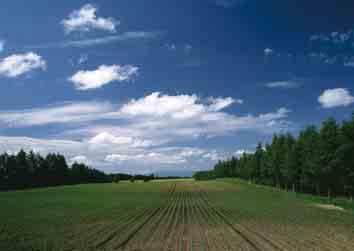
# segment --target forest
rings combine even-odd
[[[124,180],[129,180],[133,182],[136,180],[142,180],[146,182],[155,178],[154,175],[133,175],[121,173],[113,174],[108,174],[81,163],[74,163],[71,165],[68,164],[64,156],[59,154],[49,154],[44,157],[32,151],[28,153],[22,150],[16,154],[12,155],[5,153],[0,155],[0,191],[42,187],[46,187],[64,185],[84,184],[91,183],[104,183],[113,182],[117,183]]]
[[[266,185],[288,190],[326,196],[330,197],[337,196],[346,196],[351,198],[354,194],[354,112],[350,120],[339,123],[334,119],[330,118],[323,122],[320,127],[313,126],[309,126],[304,129],[295,137],[289,133],[275,134],[270,143],[263,144],[259,143],[254,153],[249,154],[245,153],[238,158],[234,157],[228,160],[220,161],[215,165],[213,170],[196,172],[193,177],[198,180],[203,180],[227,177],[237,177],[258,184]]]
[[[73,163],[70,167],[67,163],[64,156],[57,154],[49,154],[45,157],[33,152],[26,153],[26,152],[22,150],[15,154],[11,155],[6,153],[0,155],[0,190],[9,190],[30,188],[37,187],[43,187],[63,185],[89,183],[96,183],[109,182],[111,177],[98,170],[90,168],[84,164],[78,163]]]

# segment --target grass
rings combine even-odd
[[[322,209],[313,205],[322,202],[322,198],[279,191],[268,187],[258,186],[234,179],[226,179],[213,181],[197,182],[189,180],[132,183],[80,185],[0,193],[0,251],[33,250],[178,250],[235,250],[239,249],[260,250],[308,250],[312,248],[319,250],[354,250],[354,216],[352,210],[339,211]]]
[[[219,180],[224,181],[236,184],[242,184],[243,186],[247,186],[250,188],[258,187],[264,190],[276,191],[276,193],[283,193],[283,195],[288,196],[292,199],[296,199],[296,198],[308,203],[313,204],[332,204],[336,206],[342,207],[344,209],[354,211],[354,201],[346,198],[330,198],[323,196],[317,196],[308,194],[300,193],[295,193],[290,191],[280,190],[267,186],[260,185],[250,184],[248,182],[238,179],[232,179],[234,178],[226,179],[228,178]]]
[[[102,221],[115,221],[120,216],[127,212],[135,210],[138,207],[154,207],[161,204],[167,195],[164,191],[168,188],[164,184],[158,185],[154,185],[147,183],[123,183],[121,184],[107,184],[87,185],[67,186],[43,189],[35,189],[26,191],[8,192],[0,193],[1,214],[0,219],[2,227],[2,232],[0,232],[0,250],[16,250],[16,246],[21,250],[29,245],[37,246],[46,245],[46,242],[51,243],[55,246],[68,238],[68,233],[73,233],[82,226]]]

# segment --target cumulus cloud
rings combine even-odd
[[[75,10],[71,13],[67,19],[65,19],[61,22],[63,26],[66,33],[70,33],[76,31],[86,32],[93,29],[114,32],[116,31],[116,26],[119,25],[119,22],[112,18],[105,18],[96,16],[97,8],[91,4],[87,4],[83,6],[79,10]]]
[[[274,112],[255,115],[250,114],[237,116],[222,110],[237,102],[232,97],[218,98],[201,98],[196,95],[165,95],[158,93],[153,93],[144,97],[132,100],[124,104],[114,104],[102,102],[89,102],[67,103],[41,108],[16,111],[0,111],[0,125],[11,127],[23,127],[53,124],[65,124],[70,121],[70,129],[65,130],[59,135],[88,139],[88,145],[92,147],[96,146],[103,147],[147,147],[161,145],[168,143],[199,138],[207,138],[231,134],[246,130],[264,133],[270,133],[289,128],[290,122],[286,121],[289,111],[285,108],[281,108]]]
[[[193,162],[205,162],[205,161],[213,163],[222,158],[223,158],[223,154],[220,153],[215,150],[211,150],[192,147],[166,147],[164,148],[158,148],[151,150],[147,150],[138,154],[123,154],[119,153],[115,154],[110,154],[105,157],[105,161],[112,163],[123,162],[143,162],[146,164],[155,164],[174,165],[178,165]]]
[[[46,68],[46,61],[39,55],[33,52],[28,52],[30,53],[20,54],[16,54],[9,56],[5,58],[0,61],[0,75],[11,78],[14,78],[19,76],[36,69],[40,69],[45,70]]]
[[[267,83],[265,86],[269,88],[274,88],[289,89],[296,88],[300,86],[301,85],[300,81],[288,80],[286,81],[278,81]]]
[[[212,97],[208,99],[208,104],[202,104],[200,98],[195,95],[176,95],[178,96],[163,95],[159,92],[155,92],[145,97],[137,100],[134,99],[128,103],[123,106],[120,111],[123,115],[134,116],[169,116],[175,119],[186,119],[206,113],[209,111],[212,112],[217,112],[231,105],[236,102],[238,103],[242,103],[242,100],[235,100],[231,97],[223,98],[214,98]]]
[[[153,93],[143,98],[134,99],[124,105],[119,109],[118,113],[121,118],[125,118],[131,122],[129,128],[120,126],[104,128],[106,130],[115,130],[117,133],[125,135],[127,134],[142,137],[142,136],[160,140],[164,142],[202,137],[202,136],[211,137],[233,133],[243,130],[254,130],[264,132],[272,132],[286,128],[290,125],[286,122],[287,115],[290,111],[284,108],[280,108],[276,112],[257,115],[234,116],[221,110],[234,103],[231,97],[215,99],[211,98],[204,100],[195,95],[179,95],[173,96],[157,93]],[[95,131],[99,131],[100,127],[90,129]]]
[[[94,145],[95,146],[101,147],[103,145],[109,145],[107,146],[116,145],[124,145],[132,147],[147,147],[152,145],[152,142],[145,140],[140,140],[132,137],[124,136],[115,136],[107,132],[102,132],[92,137],[89,141],[89,143]]]
[[[354,103],[354,98],[347,89],[343,88],[337,88],[333,89],[328,89],[326,90],[319,96],[318,101],[322,106],[324,108],[331,108],[343,106],[348,106]]]
[[[69,81],[73,83],[78,90],[83,90],[96,89],[101,87],[114,81],[122,82],[125,81],[130,81],[133,77],[137,75],[139,68],[135,66],[131,65],[123,65],[125,66],[115,65],[108,66],[106,65],[101,65],[95,70],[89,71],[91,70],[83,71],[84,70],[79,71],[69,78]]]
[[[13,111],[0,111],[0,126],[5,127],[18,127],[41,126],[59,124],[58,131],[55,135],[56,139],[42,139],[19,137],[0,137],[0,151],[34,150],[43,154],[51,152],[59,152],[64,154],[70,162],[76,161],[81,162],[86,161],[84,157],[89,156],[88,164],[106,171],[136,173],[145,170],[151,172],[156,172],[172,168],[180,171],[183,166],[198,169],[202,166],[209,167],[219,159],[222,159],[225,154],[211,149],[204,149],[192,147],[172,147],[174,143],[179,145],[184,141],[190,141],[194,139],[221,136],[237,133],[243,130],[255,131],[261,133],[271,133],[288,128],[289,124],[287,117],[290,111],[285,108],[281,108],[273,112],[255,115],[250,114],[236,116],[223,110],[233,104],[242,102],[230,97],[204,98],[193,95],[169,95],[158,93],[153,93],[138,99],[133,99],[123,104],[113,104],[106,102],[82,102],[58,104],[41,108]]]
[[[83,155],[79,155],[77,156],[76,156],[70,159],[69,162],[72,163],[76,163],[89,165],[90,163],[89,159],[85,156]]]
[[[201,104],[197,104],[198,97],[195,95],[181,95],[175,96],[161,95],[158,91],[138,100],[133,99],[128,103],[123,106],[120,111],[123,115],[132,116],[152,116],[156,117],[163,116],[170,116],[177,119],[182,118],[180,119],[192,117],[200,113],[205,107]]]

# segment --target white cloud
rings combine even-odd
[[[311,50],[316,51],[312,53],[311,52],[310,57],[315,59],[320,62],[328,64],[341,64],[344,66],[352,67],[354,64],[352,63],[354,58],[352,52],[354,48],[354,30],[348,30],[346,31],[336,31],[328,33],[318,34],[313,35],[309,38]]]
[[[33,109],[28,109],[17,111],[4,111],[0,112],[0,123],[5,124],[11,127],[22,127],[40,125],[44,125],[58,123],[75,123],[91,121],[99,118],[103,114],[111,112],[113,110],[113,106],[109,103],[105,102],[80,102],[76,103],[64,103],[59,105]]]
[[[125,161],[133,159],[133,156],[118,154],[110,154],[105,157],[105,161],[110,162],[118,162]]]
[[[153,144],[149,141],[145,140],[134,139],[136,138],[125,136],[115,136],[107,132],[102,132],[93,137],[89,140],[89,143],[94,145],[95,146],[102,147],[102,145],[109,145],[107,146],[116,145],[124,145],[132,147],[147,147],[152,145]]]
[[[173,143],[189,142],[195,139],[222,136],[237,133],[243,130],[247,130],[263,133],[272,133],[289,127],[287,116],[289,112],[285,107],[266,114],[236,116],[222,110],[234,103],[241,103],[230,97],[208,98],[201,98],[196,95],[163,95],[159,93],[153,93],[139,99],[134,99],[122,105],[100,102],[88,102],[66,103],[40,108],[15,111],[0,111],[0,127],[22,127],[60,124],[54,137],[64,139],[41,139],[21,137],[0,137],[0,152],[8,151],[15,152],[23,149],[27,151],[32,150],[44,154],[51,152],[59,152],[64,154],[70,162],[77,161],[88,163],[93,166],[109,172],[115,172],[140,173],[142,169],[150,173],[168,170],[195,170],[203,166],[210,168],[219,159],[223,159],[226,155],[212,149],[205,149],[193,147],[173,147]]]
[[[28,152],[29,151],[33,150],[38,153],[45,154],[52,153],[56,153],[58,152],[63,154],[70,158],[71,158],[77,155],[82,155],[78,152],[83,152],[87,149],[85,145],[81,142],[74,141],[70,140],[46,139],[41,139],[26,137],[8,137],[0,136],[0,152],[4,152],[9,151],[15,153],[22,149]]]
[[[5,41],[4,40],[0,40],[0,54],[4,49],[5,45]]]
[[[140,162],[144,162],[147,164],[160,164],[175,165],[185,163],[187,162],[187,160],[177,155],[173,155],[167,154],[160,152],[155,152],[151,151],[153,152],[148,152],[136,155],[113,154],[107,155],[105,159],[105,161],[110,162],[120,162],[127,161]]]
[[[181,171],[181,165],[185,165],[191,167],[202,164],[208,167],[214,163],[210,158],[200,158],[200,155],[195,155],[185,156],[181,153],[189,151],[208,153],[216,153],[216,151],[210,151],[205,149],[177,147],[171,148],[137,149],[137,148],[132,149],[128,147],[124,148],[118,148],[113,146],[109,148],[91,148],[89,143],[86,141],[62,140],[54,139],[44,139],[24,137],[6,137],[0,136],[0,152],[7,152],[13,155],[22,149],[28,152],[32,150],[43,155],[50,153],[60,153],[64,155],[70,164],[76,162],[83,163],[102,170],[108,172],[142,173],[142,170],[147,170],[151,173],[154,172],[165,171],[169,168],[176,168]],[[128,166],[126,162],[130,162]]]
[[[257,116],[250,115],[242,116],[236,116],[220,111],[224,108],[232,104],[233,99],[229,97],[216,99],[211,103],[212,98],[206,99],[206,102],[195,95],[179,95],[175,96],[163,95],[159,93],[153,93],[145,97],[137,100],[134,99],[121,107],[118,113],[121,118],[125,118],[131,122],[130,127],[113,127],[103,128],[106,130],[116,130],[116,133],[124,135],[132,135],[140,137],[146,137],[163,142],[197,138],[202,136],[211,137],[233,133],[243,130],[254,130],[262,132],[272,132],[286,128],[290,125],[286,120],[289,110],[282,108],[273,113],[261,114]],[[100,126],[92,129],[96,132],[100,130]]]
[[[85,156],[83,155],[79,155],[77,156],[76,156],[70,159],[69,162],[70,163],[76,163],[89,165],[90,163],[89,159]]]
[[[243,100],[239,99],[236,100],[230,97],[226,97],[228,98],[210,98],[209,100],[211,104],[209,108],[210,110],[215,111],[219,111],[227,107],[228,107],[234,103],[243,104]]]
[[[43,60],[41,56],[35,53],[31,52],[24,54],[16,54],[9,56],[5,58],[0,61],[0,75],[5,76],[11,78],[17,77],[28,72],[36,69],[40,69],[45,70],[46,68],[46,64],[45,60]]]
[[[193,157],[199,157],[203,155],[204,154],[206,154],[206,151],[198,148],[188,148],[186,149],[182,151],[181,151],[179,155],[186,158]]]
[[[85,4],[81,9],[73,11],[68,18],[63,20],[62,24],[66,33],[70,33],[76,31],[80,31],[85,32],[89,31],[93,29],[102,30],[112,32],[116,32],[116,25],[119,25],[119,22],[111,18],[96,17],[97,8],[90,4]]]
[[[134,99],[122,105],[99,102],[66,103],[42,108],[14,111],[0,111],[0,125],[11,127],[23,127],[53,124],[65,124],[70,122],[70,130],[63,128],[62,136],[89,139],[91,147],[95,146],[134,147],[147,147],[161,145],[171,142],[177,142],[199,138],[208,138],[236,133],[244,130],[255,131],[262,133],[270,133],[289,128],[287,118],[289,110],[281,108],[274,112],[256,115],[247,115],[237,116],[221,110],[236,102],[231,97],[202,99],[195,95],[180,95],[172,96],[153,93],[139,99]]]
[[[245,154],[253,154],[254,152],[255,151],[244,149],[241,149],[237,150],[234,154],[238,157],[239,157]]]
[[[158,37],[163,33],[159,32],[136,31],[132,31],[128,32],[125,32],[121,34],[112,36],[108,36],[99,38],[88,39],[76,40],[65,41],[61,42],[57,42],[42,44],[31,46],[27,46],[26,48],[34,49],[51,48],[59,48],[76,47],[80,48],[108,44],[117,42],[121,42],[129,40],[144,40],[153,39]]]
[[[208,159],[212,161],[217,161],[222,159],[223,157],[218,154],[218,153],[214,151],[212,152],[208,152],[203,155],[202,158]]]
[[[151,150],[147,150],[143,152],[132,154],[124,154],[120,153],[114,154],[110,154],[105,157],[105,161],[112,163],[122,162],[137,163],[144,163],[147,165],[155,164],[162,165],[179,165],[187,163],[198,162],[206,162],[214,163],[221,158],[221,154],[214,150],[210,150],[197,148],[187,147],[172,147],[168,148],[158,148]]]
[[[354,103],[354,98],[347,89],[341,88],[336,88],[334,89],[328,89],[323,92],[319,97],[318,100],[320,104],[321,104],[323,108],[330,108],[344,106],[348,106]]]
[[[298,81],[290,80],[286,81],[281,81],[271,82],[266,84],[266,87],[271,88],[275,88],[290,89],[299,87],[302,84]]]
[[[137,100],[133,100],[123,106],[120,111],[123,115],[134,116],[155,116],[159,117],[164,116],[168,116],[174,119],[179,120],[188,119],[209,112],[217,112],[233,104],[234,102],[241,103],[244,101],[240,100],[235,100],[231,97],[223,98],[209,98],[208,101],[209,104],[204,104],[200,103],[201,100],[195,95],[179,95],[175,96],[163,95],[159,92],[155,92],[143,98]]]
[[[76,89],[81,90],[86,90],[99,88],[114,81],[122,82],[123,81],[128,81],[138,74],[139,68],[135,66],[129,65],[119,66],[121,65],[113,65],[109,66],[105,65],[100,65],[97,70],[87,71],[79,71],[69,78],[69,81],[75,84]]]
[[[265,50],[264,48],[264,52],[265,56],[269,56],[273,54],[274,52],[274,50],[270,48],[266,48]]]
[[[182,118],[180,119],[192,117],[200,113],[204,110],[204,106],[197,103],[198,99],[197,95],[181,95],[175,96],[161,95],[158,91],[138,100],[133,99],[129,103],[124,105],[121,109],[121,113],[124,115],[133,116],[152,116],[156,117],[161,116],[170,116],[177,119]]]
[[[354,38],[354,30],[349,30],[345,32],[333,32],[326,34],[317,34],[310,36],[310,41],[314,43],[315,42],[325,43],[338,44],[343,44],[350,43]]]

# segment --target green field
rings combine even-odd
[[[354,250],[354,218],[353,211],[321,208],[314,199],[259,186],[251,185],[235,180],[224,180],[201,182],[187,180],[144,183],[129,183],[68,186],[52,188],[0,193],[0,251],[33,250]]]

